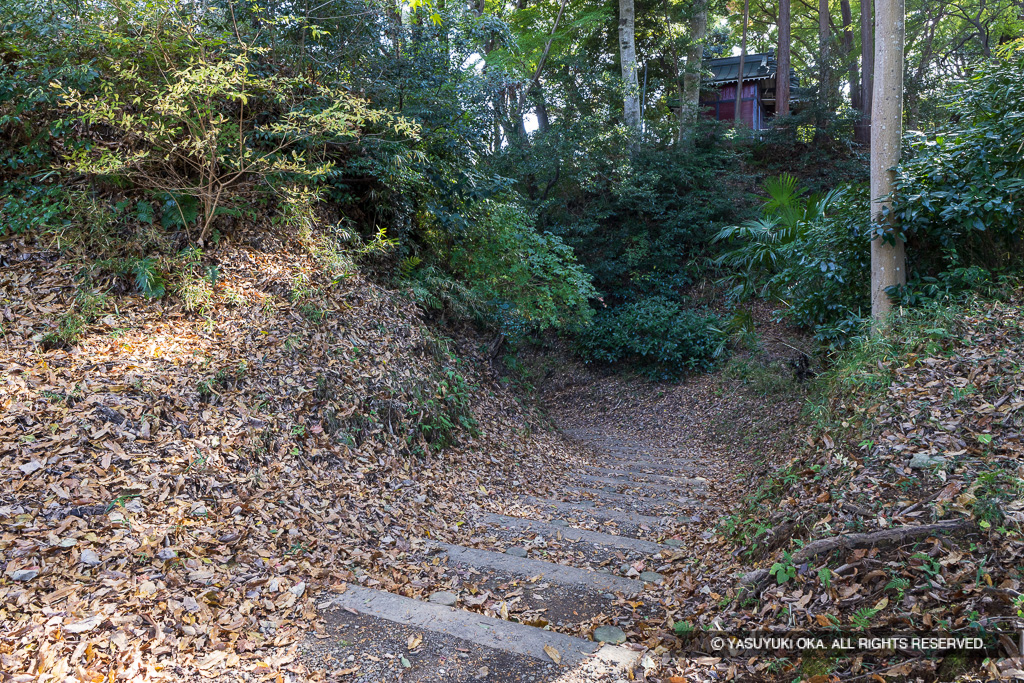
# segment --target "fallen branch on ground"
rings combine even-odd
[[[801,564],[839,549],[848,550],[901,543],[914,539],[940,533],[949,533],[975,526],[973,521],[964,519],[945,521],[926,525],[897,527],[869,533],[855,533],[817,540],[808,544],[792,555],[793,564]],[[769,569],[758,569],[745,574],[740,581],[740,585],[755,590],[769,577]]]

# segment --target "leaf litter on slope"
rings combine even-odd
[[[261,251],[243,244],[219,248],[220,283],[207,316],[190,313],[174,302],[120,294],[74,347],[45,350],[42,339],[74,298],[73,265],[30,244],[10,241],[0,245],[11,264],[0,272],[0,314],[5,319],[0,361],[5,370],[0,392],[0,548],[4,557],[0,582],[0,669],[31,675],[74,676],[80,680],[169,678],[233,670],[271,679],[281,670],[302,671],[295,652],[304,633],[325,628],[316,608],[318,593],[354,583],[420,597],[446,582],[446,566],[406,561],[427,538],[455,541],[468,509],[503,511],[518,494],[545,495],[580,458],[563,440],[531,428],[532,417],[489,374],[469,344],[461,352],[467,363],[430,350],[435,344],[414,305],[356,275],[333,283],[302,250]],[[436,452],[416,433],[410,414],[423,395],[422,380],[450,368],[469,379],[479,435],[459,434],[457,443]],[[299,275],[327,314],[317,323],[289,296]],[[409,435],[419,439],[420,455],[410,455]],[[356,441],[340,432],[361,430]]]

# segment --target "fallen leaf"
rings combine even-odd
[[[75,634],[88,632],[96,628],[105,619],[104,615],[95,615],[86,619],[63,626],[64,631]]]
[[[357,672],[360,668],[359,666],[355,666],[350,668],[342,669],[331,672],[332,677],[346,676]]]

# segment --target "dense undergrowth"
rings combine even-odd
[[[511,358],[519,344],[567,334],[585,360],[666,378],[711,368],[728,355],[727,337],[744,324],[727,310],[733,300],[760,293],[782,303],[782,316],[830,348],[841,348],[864,329],[870,237],[863,151],[851,142],[853,118],[804,111],[757,138],[734,134],[718,122],[699,122],[685,144],[679,140],[678,121],[666,110],[650,121],[639,144],[623,125],[608,125],[608,104],[582,107],[577,84],[552,73],[549,94],[565,100],[536,132],[518,135],[494,103],[510,95],[498,72],[461,68],[486,45],[507,77],[521,68],[511,54],[538,46],[516,43],[506,23],[470,8],[411,8],[418,20],[404,23],[376,6],[359,13],[309,23],[256,5],[208,2],[199,13],[158,3],[130,3],[110,13],[102,3],[1,2],[3,65],[0,69],[0,235],[27,235],[78,259],[85,288],[102,293],[105,287],[182,300],[190,310],[201,310],[219,274],[212,248],[249,225],[324,225],[315,247],[334,268],[361,268],[383,284],[405,290],[438,321],[475,323],[495,336],[495,348]],[[951,92],[940,130],[909,136],[896,198],[896,220],[908,241],[910,284],[895,295],[907,306],[992,283],[1020,265],[1019,157],[1021,49],[1012,42]],[[91,313],[83,300],[49,342],[67,343]],[[579,77],[607,96],[608,73],[598,64],[579,71]],[[764,186],[768,198],[756,220],[758,184],[781,171],[794,174]],[[588,31],[605,19],[588,15],[567,31]],[[382,32],[398,47],[394,53],[372,49]]]
[[[1024,183],[1019,141],[1024,136],[1023,99],[1024,49],[1019,42],[1004,47],[1000,56],[951,89],[944,103],[951,118],[934,132],[907,134],[907,154],[899,166],[893,211],[900,234],[907,244],[908,285],[890,293],[905,307],[910,309],[967,293],[990,294],[1000,291],[1024,264],[1024,227],[1016,198]],[[781,317],[799,328],[811,330],[819,343],[835,351],[863,333],[869,311],[869,190],[864,183],[843,184],[823,192],[809,193],[797,177],[785,173],[767,182],[760,218],[722,229],[715,238],[728,247],[715,261],[725,272],[722,281],[734,301],[760,294],[781,303]]]
[[[1019,591],[1024,575],[1017,559],[1024,545],[1024,474],[1020,469],[1024,363],[1024,321],[1021,317],[1021,291],[1016,280],[996,299],[970,296],[903,311],[883,336],[865,338],[841,353],[827,371],[814,380],[802,418],[803,428],[792,440],[798,452],[764,464],[770,475],[752,482],[743,507],[723,521],[720,528],[747,562],[763,568],[756,583],[737,586],[737,606],[749,610],[799,590],[820,607],[807,612],[811,627],[829,622],[845,628],[912,628],[956,631],[993,629],[1019,615]],[[907,535],[893,544],[834,551],[806,560],[793,559],[812,541],[852,533],[868,534],[886,531]],[[931,656],[903,671],[907,674],[948,676],[954,662]],[[914,535],[914,528],[937,523],[957,524],[967,525],[954,535]],[[833,653],[826,659],[830,671],[851,673],[852,658]],[[821,661],[781,663],[782,667],[809,676]],[[992,675],[1001,675],[994,662],[975,661],[957,664]],[[905,665],[895,658],[876,662],[882,670]]]
[[[100,280],[78,281],[79,261],[21,238],[0,242],[0,363],[6,369],[0,389],[0,610],[2,671],[43,673],[59,679],[181,680],[190,676],[276,676],[282,671],[321,681],[325,673],[304,670],[295,650],[306,634],[327,628],[315,606],[323,593],[353,582],[415,597],[444,581],[443,569],[412,559],[424,539],[455,540],[465,512],[494,503],[494,490],[543,491],[578,457],[537,425],[542,421],[496,381],[475,336],[450,339],[429,326],[420,309],[399,292],[382,288],[361,274],[319,247],[323,233],[286,226],[243,230],[207,252],[217,260],[217,277],[196,282],[202,294],[154,297]],[[60,619],[42,615],[51,605],[60,609]]]
[[[240,228],[290,225],[307,235],[313,225],[326,226],[309,246],[324,257],[328,270],[362,269],[387,284],[405,289],[428,310],[481,324],[514,339],[526,333],[579,327],[590,318],[591,279],[557,236],[541,231],[506,179],[475,169],[472,160],[487,152],[476,130],[451,128],[452,106],[474,106],[454,82],[442,93],[432,92],[430,109],[376,81],[368,93],[360,68],[346,74],[310,65],[294,43],[290,25],[257,6],[211,5],[196,13],[160,3],[126,6],[112,13],[94,2],[62,9],[43,3],[4,3],[3,66],[0,70],[0,181],[0,236],[23,235],[75,258],[82,266],[77,275],[95,290],[100,283],[153,298],[171,296],[198,310],[217,280],[216,245],[233,240]],[[407,67],[459,82],[473,79],[449,64],[436,63],[437,49],[414,27],[405,27],[402,36],[414,50],[405,58]],[[467,30],[480,19],[458,12],[450,18]],[[321,43],[332,43],[328,30],[304,28]],[[77,327],[71,319],[60,335],[71,341]]]

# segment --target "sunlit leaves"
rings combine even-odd
[[[218,208],[262,184],[322,178],[334,168],[338,150],[357,140],[367,126],[414,141],[420,133],[416,123],[369,105],[367,101],[342,88],[325,86],[308,77],[268,72],[260,65],[269,50],[247,44],[214,51],[199,43],[177,56],[140,37],[135,48],[149,53],[145,58],[118,59],[111,48],[112,36],[103,33],[105,41],[95,46],[106,54],[98,61],[104,76],[98,85],[84,90],[54,81],[50,86],[60,93],[62,104],[73,111],[81,123],[113,131],[114,135],[71,150],[64,157],[69,168],[91,175],[128,177],[143,187],[197,198],[203,207],[200,240],[207,233]]]

